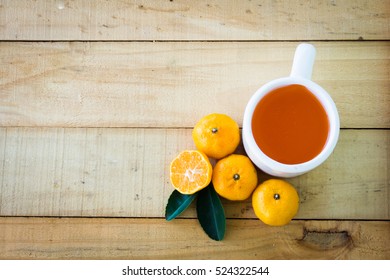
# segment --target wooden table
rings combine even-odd
[[[0,0],[0,259],[390,259],[390,0],[321,1],[254,1],[167,1],[22,1]],[[325,163],[308,174],[288,180],[298,188],[301,200],[300,212],[288,226],[271,228],[255,218],[250,201],[238,202],[223,201],[227,218],[226,236],[220,243],[209,239],[200,227],[193,205],[175,221],[165,222],[164,209],[172,188],[169,181],[169,163],[182,149],[192,149],[191,129],[202,116],[214,112],[228,114],[241,125],[245,105],[256,89],[266,82],[289,74],[295,48],[302,41],[311,42],[318,50],[312,79],[329,91],[339,110],[342,127],[339,142],[333,154]],[[270,177],[259,171],[260,182]],[[237,153],[244,153],[242,145]]]

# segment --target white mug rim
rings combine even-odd
[[[340,127],[339,117],[336,106],[332,99],[326,90],[311,80],[298,77],[291,76],[272,80],[264,85],[256,91],[249,101],[246,107],[243,120],[243,141],[244,147],[248,155],[255,164],[266,173],[281,177],[293,177],[307,172],[315,168],[324,162],[330,155],[333,151],[338,140]],[[276,161],[265,154],[258,146],[254,138],[252,131],[252,119],[254,110],[261,99],[275,89],[293,84],[298,84],[306,87],[320,102],[324,108],[328,117],[329,125],[328,137],[325,145],[321,152],[312,159],[306,162],[297,164],[286,164]]]

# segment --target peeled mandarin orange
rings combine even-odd
[[[219,195],[229,200],[238,201],[248,199],[257,185],[257,171],[249,158],[243,155],[233,154],[218,161],[215,166],[213,172],[212,180],[214,188]]]
[[[299,197],[295,188],[286,181],[278,179],[271,179],[264,182],[257,187],[253,193],[252,198],[252,205],[256,216],[266,224],[273,226],[282,226],[288,224],[297,213],[299,208]]]
[[[195,126],[192,133],[192,136],[197,149],[203,152],[208,156],[217,159],[222,158],[234,152],[240,141],[239,125],[230,117],[224,114],[213,113],[202,118]]]
[[[211,182],[212,172],[212,167],[210,162],[207,156],[203,153],[199,151],[195,150],[185,150],[180,153],[171,163],[170,168],[170,179],[173,186],[178,191],[183,194],[192,194],[206,187]]]

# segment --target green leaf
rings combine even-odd
[[[174,190],[170,196],[167,203],[166,208],[165,217],[167,221],[169,221],[173,219],[179,215],[190,205],[197,195],[196,193],[191,195],[182,194],[176,190]]]
[[[210,185],[204,189],[199,192],[197,203],[197,213],[198,219],[203,229],[211,239],[218,241],[222,240],[224,236],[226,227],[226,220],[223,206],[218,195],[215,191],[211,182]]]

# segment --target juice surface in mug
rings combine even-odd
[[[269,157],[281,163],[288,164],[297,164],[309,161],[318,155],[322,150],[326,143],[329,130],[329,121],[325,110],[316,97],[305,86],[294,84],[275,89],[263,97],[257,105],[254,111],[252,119],[252,132],[255,140],[259,148]]]

